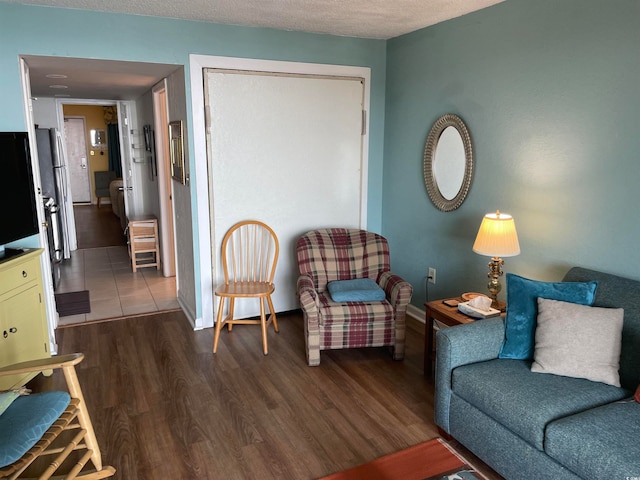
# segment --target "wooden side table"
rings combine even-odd
[[[452,326],[469,323],[476,321],[482,321],[470,317],[459,312],[457,308],[448,306],[443,303],[446,299],[441,299],[425,303],[425,336],[424,357],[424,376],[430,379],[433,375],[433,361],[435,357],[434,338],[434,319],[448,326]],[[453,298],[450,300],[455,300],[462,301],[462,298]],[[503,311],[502,316],[506,315]]]

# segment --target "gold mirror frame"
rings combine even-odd
[[[470,188],[473,176],[473,148],[470,134],[463,120],[458,116],[454,114],[445,114],[435,121],[427,137],[425,145],[423,166],[424,168],[424,180],[427,191],[430,198],[435,207],[442,211],[446,212],[454,210],[460,207],[464,201]],[[463,176],[460,183],[460,187],[456,195],[451,199],[445,198],[439,188],[434,172],[434,163],[438,146],[438,142],[444,130],[449,127],[454,127],[460,135],[464,149],[465,160],[465,167]]]
[[[171,168],[172,178],[182,184],[185,184],[185,168],[183,142],[183,130],[181,121],[174,121],[169,123],[169,133]]]

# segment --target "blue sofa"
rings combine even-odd
[[[504,319],[494,318],[441,330],[437,333],[437,346],[435,388],[435,421],[443,434],[453,437],[507,479],[564,479],[624,480],[640,478],[640,403],[633,401],[633,393],[640,383],[640,281],[575,267],[566,274],[564,281],[586,281],[597,280],[598,284],[594,306],[624,308],[624,320],[620,366],[620,387],[583,379],[530,372],[531,361],[498,358],[505,334]]]

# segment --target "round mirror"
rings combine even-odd
[[[466,197],[470,187],[473,175],[473,153],[471,139],[467,128],[461,118],[453,114],[447,114],[440,117],[434,124],[429,132],[425,146],[424,159],[424,179],[428,194],[434,205],[442,211],[451,211],[457,209],[463,202]]]

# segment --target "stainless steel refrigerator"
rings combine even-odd
[[[43,197],[49,245],[49,255],[52,267],[54,289],[57,288],[60,278],[60,263],[66,258],[70,258],[69,227],[69,222],[73,222],[73,217],[69,215],[69,211],[67,207],[71,202],[68,184],[68,175],[60,137],[56,129],[36,128],[36,137],[42,192]]]

